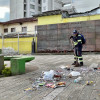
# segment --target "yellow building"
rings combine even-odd
[[[76,22],[84,21],[95,20],[99,20],[100,18],[100,14],[95,14],[97,15],[89,14],[88,11],[86,15],[86,13],[72,14],[69,14],[69,16],[66,10],[65,12],[67,16],[66,18],[62,18],[62,11],[58,10],[54,10],[56,11],[49,11],[42,14],[38,15],[38,25],[42,25],[55,24],[63,23]],[[99,9],[99,7],[95,9],[89,12],[92,12],[98,9]]]
[[[34,37],[34,36],[35,32],[35,27],[37,24],[37,19],[35,18],[22,18],[24,19],[19,19],[13,20],[6,22],[0,23],[0,34],[1,32],[0,36],[1,34],[0,43],[0,48],[8,48],[8,47],[12,48],[16,51],[20,51],[18,52],[24,54],[28,53],[31,53],[32,49],[32,45],[33,37],[35,40],[35,42],[37,42],[36,37]],[[18,35],[16,34],[20,34],[19,36],[19,40],[18,38]],[[3,40],[2,38],[3,35]]]

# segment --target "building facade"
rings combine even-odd
[[[32,17],[32,15],[38,14],[41,13],[41,0],[10,0],[10,20],[12,20],[21,18],[25,18]]]
[[[28,34],[34,35],[35,33],[35,27],[37,24],[37,19],[31,18],[22,18],[24,19],[19,19],[8,21],[9,22],[4,22],[0,23],[0,33],[5,35],[10,34],[14,35],[12,34],[18,34],[18,33],[27,35]]]
[[[48,12],[46,11],[56,10],[62,8],[62,4],[64,3],[60,2],[60,0],[42,0],[42,12]]]

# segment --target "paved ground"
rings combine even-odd
[[[51,69],[55,70],[59,69],[63,64],[63,66],[70,65],[73,61],[73,56],[71,55],[40,55],[35,55],[35,60],[31,61],[30,63],[26,63],[26,72],[28,73],[21,75],[15,76],[3,78],[0,78],[0,100],[100,100],[100,72],[98,71],[90,71],[86,73],[82,73],[83,75],[83,80],[80,84],[76,83],[73,82],[74,78],[70,78],[66,77],[67,78],[62,80],[65,81],[66,81],[66,87],[63,87],[55,89],[43,87],[40,87],[39,89],[35,91],[25,92],[24,89],[32,87],[32,83],[33,83],[35,78],[38,78],[41,74],[42,71],[47,71]],[[85,66],[83,66],[83,68],[87,68],[93,63],[99,63],[100,61],[100,55],[84,55],[84,62]],[[86,81],[94,81],[93,85],[88,86],[86,85],[85,84]],[[79,72],[81,68],[77,68],[74,70],[79,70]],[[7,63],[9,63],[8,61]]]

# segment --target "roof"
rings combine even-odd
[[[22,24],[24,22],[28,22],[37,21],[37,18],[32,17],[30,18],[24,18],[12,20],[5,22],[0,22],[0,24],[6,25],[9,24],[19,23]]]
[[[96,11],[96,10],[100,9],[100,7],[96,7],[98,8],[95,8],[89,11],[77,13],[76,12],[74,13],[70,13],[70,12],[66,10],[62,10],[58,9],[60,10],[55,10],[44,12],[41,14],[33,15],[33,17],[40,17],[44,16],[57,15],[62,14],[62,12],[66,12],[66,14],[70,17],[82,16],[93,15],[92,12]]]
[[[59,10],[55,10],[44,12],[41,14],[33,15],[33,17],[39,17],[44,16],[57,15],[62,14],[62,10],[58,9]],[[67,11],[66,10],[66,12],[67,12]]]

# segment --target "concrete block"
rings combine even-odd
[[[96,37],[96,45],[99,45],[100,43],[100,38],[97,39]]]
[[[96,33],[96,39],[100,39],[100,33]]]
[[[84,46],[83,47],[83,51],[95,51],[96,49],[95,50],[95,45],[86,45]]]
[[[100,26],[96,26],[95,28],[95,32],[98,33],[100,33]]]
[[[96,43],[95,38],[87,38],[86,40],[86,44],[89,45],[95,45]]]
[[[70,23],[69,26],[71,28],[77,28],[82,27],[81,22],[72,22],[74,23]]]
[[[51,25],[47,25],[47,30],[57,30],[58,28],[58,24],[49,24]]]
[[[91,33],[91,34],[86,33],[84,34],[83,34],[86,39],[91,38],[95,38],[95,33]]]
[[[58,29],[68,29],[69,27],[69,23],[61,23],[63,24],[58,24]]]
[[[38,25],[37,27],[37,31],[43,31],[47,30],[47,25]]]
[[[100,26],[100,20],[96,20],[95,23],[96,26]]]
[[[4,56],[2,55],[0,55],[0,74],[4,68]]]
[[[100,51],[100,44],[96,44],[96,51]]]

